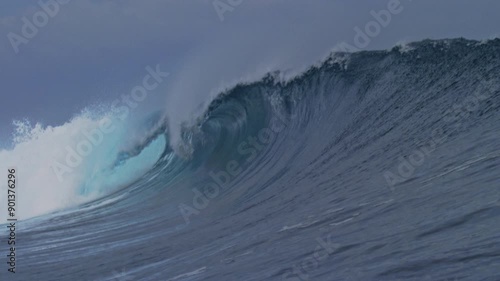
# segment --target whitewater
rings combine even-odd
[[[481,41],[451,39],[414,42],[387,50],[350,53],[333,53],[321,63],[288,80],[274,71],[255,81],[238,83],[208,100],[202,114],[174,129],[168,111],[155,111],[123,121],[109,105],[88,108],[61,126],[45,126],[17,120],[11,146],[0,150],[0,168],[4,171],[13,166],[18,172],[18,272],[13,279],[5,270],[0,271],[1,280],[369,280],[499,280],[500,240],[500,173],[500,39]],[[63,176],[57,174],[57,164],[68,163],[68,154],[84,140],[93,141],[100,141]],[[7,241],[7,211],[0,213],[0,241]],[[103,123],[114,124],[115,129],[101,138],[95,133]],[[0,203],[3,210],[7,197],[7,182],[0,182]]]

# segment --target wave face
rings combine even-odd
[[[155,116],[149,130],[132,130],[126,123],[109,136],[63,184],[43,177],[51,172],[42,163],[60,152],[39,149],[56,142],[59,148],[78,141],[78,136],[64,132],[73,128],[91,130],[104,118],[116,118],[112,115],[76,118],[61,127],[19,129],[25,137],[18,140],[13,149],[0,152],[2,159],[24,159],[41,163],[18,163],[23,188],[30,191],[19,195],[21,216],[27,220],[19,222],[19,280],[403,280],[494,280],[500,278],[496,263],[500,255],[498,224],[500,217],[499,189],[500,137],[500,39],[482,42],[458,39],[418,42],[384,51],[333,54],[322,64],[289,81],[281,81],[271,74],[256,82],[238,85],[216,98],[194,127],[185,127],[182,132],[183,145],[173,150],[168,144],[167,122]]]

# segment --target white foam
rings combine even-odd
[[[44,126],[38,123],[33,125],[26,121],[14,121],[15,130],[11,149],[0,150],[0,177],[4,178],[0,183],[0,206],[3,210],[7,210],[7,183],[6,178],[7,168],[16,167],[16,198],[17,202],[16,215],[17,219],[25,219],[81,204],[94,199],[130,181],[135,179],[153,165],[156,160],[153,155],[160,153],[165,144],[165,140],[150,144],[154,151],[149,151],[147,156],[136,155],[139,161],[127,161],[120,169],[112,168],[120,151],[129,129],[124,122],[109,114],[94,114],[88,110],[61,126]],[[94,132],[101,127],[102,122],[111,122],[114,130],[103,134],[102,141],[91,145],[90,153],[86,156],[82,156],[81,164],[69,166],[67,161],[68,149],[77,150],[78,145],[90,139],[85,136],[85,132]],[[4,211],[0,213],[0,223],[6,222],[8,212]],[[69,168],[62,173],[57,163]],[[55,171],[59,171],[59,177]]]

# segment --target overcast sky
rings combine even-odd
[[[141,82],[146,72],[145,67],[160,64],[161,69],[171,73],[168,79],[156,89],[147,101],[149,107],[153,105],[182,114],[184,107],[181,95],[190,96],[187,100],[200,98],[200,91],[210,92],[214,88],[241,78],[256,79],[265,71],[279,69],[286,70],[301,69],[318,61],[340,42],[353,43],[356,27],[363,29],[373,18],[370,12],[386,9],[390,0],[216,0],[195,0],[163,0],[121,1],[74,0],[58,5],[58,10],[32,37],[17,45],[17,53],[11,42],[13,34],[23,36],[24,17],[33,24],[36,13],[44,9],[35,1],[1,1],[0,6],[0,85],[1,89],[0,128],[0,144],[5,143],[12,130],[11,120],[25,118],[48,125],[62,124],[84,107],[101,102],[111,101]],[[464,37],[474,39],[486,39],[500,34],[500,0],[400,0],[400,13],[392,15],[390,23],[373,38],[366,49],[386,49],[398,43],[430,38],[445,38]]]

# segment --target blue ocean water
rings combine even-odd
[[[170,143],[168,127],[161,113],[152,114],[140,136],[134,135],[134,142],[123,142],[133,137],[126,123],[105,140],[64,183],[45,178],[46,170],[29,170],[37,177],[25,180],[25,193],[19,195],[19,207],[24,219],[17,223],[17,274],[0,270],[1,280],[362,280],[500,280],[500,188],[500,83],[500,40],[479,41],[455,40],[429,40],[396,47],[390,50],[334,54],[321,64],[288,81],[282,81],[273,73],[256,82],[240,84],[217,97],[195,125],[182,127],[183,142],[174,148]],[[73,127],[91,130],[99,118],[114,118],[108,115],[96,117],[84,115],[58,128],[28,128],[30,133],[11,150],[0,152],[3,159],[38,155],[42,162],[54,155],[53,151],[41,151],[40,147],[55,140],[67,143],[78,142],[78,135],[70,135]],[[0,241],[6,241],[8,234],[3,224]],[[20,179],[28,176],[21,166]]]

